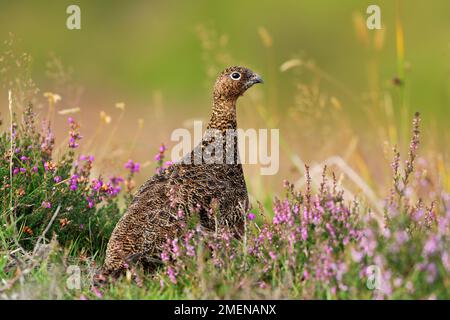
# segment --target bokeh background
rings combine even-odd
[[[82,152],[94,154],[102,165],[97,169],[109,172],[122,169],[129,157],[143,164],[138,183],[154,173],[154,157],[161,142],[171,147],[170,135],[173,129],[183,127],[190,128],[194,119],[207,121],[210,112],[212,83],[218,72],[228,65],[243,64],[261,74],[266,84],[253,88],[240,100],[237,120],[242,128],[279,128],[281,137],[280,172],[274,176],[260,176],[258,165],[245,165],[247,183],[253,196],[262,201],[279,192],[284,178],[302,183],[304,162],[318,168],[325,162],[344,178],[354,174],[365,182],[346,179],[349,192],[382,195],[389,182],[391,148],[396,144],[404,154],[407,150],[412,116],[416,110],[422,113],[422,156],[432,161],[437,174],[448,189],[450,104],[450,2],[446,0],[420,1],[359,1],[355,0],[287,1],[130,1],[0,0],[0,34],[3,69],[0,113],[5,122],[8,118],[7,89],[11,73],[8,68],[23,67],[15,64],[23,51],[31,56],[31,67],[25,77],[31,77],[38,89],[32,98],[39,115],[48,114],[48,102],[44,92],[56,93],[63,99],[56,104],[54,124],[58,142],[63,143],[67,135],[67,113],[59,114],[62,110],[80,108],[73,116],[81,123],[85,142]],[[369,30],[365,27],[366,9],[371,3],[381,6],[382,30]],[[68,30],[66,9],[71,3],[81,6],[82,30]]]

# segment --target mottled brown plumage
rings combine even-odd
[[[102,275],[112,275],[119,274],[127,264],[138,262],[151,269],[158,263],[163,246],[167,239],[175,238],[183,231],[177,216],[177,210],[181,209],[188,212],[200,207],[200,221],[205,228],[213,229],[216,222],[220,225],[227,225],[239,235],[243,229],[243,213],[248,205],[248,196],[242,168],[238,157],[237,135],[227,141],[226,136],[227,130],[237,128],[236,115],[236,100],[253,84],[262,82],[261,78],[250,70],[242,67],[231,67],[224,70],[218,77],[214,86],[212,114],[205,134],[200,144],[180,161],[152,177],[139,189],[127,211],[117,224],[108,243],[105,261],[102,270]],[[209,147],[215,142],[224,147],[224,153],[232,155],[233,163],[214,163],[217,149]],[[208,211],[213,202],[218,214],[213,220]],[[217,135],[207,133],[214,129],[222,135],[222,142]],[[212,160],[201,156],[209,154],[213,156]],[[204,160],[199,163],[194,160]]]

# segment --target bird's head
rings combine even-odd
[[[244,92],[255,84],[260,83],[264,83],[262,79],[259,75],[248,69],[244,67],[237,66],[233,66],[225,69],[218,77],[215,83],[214,90],[214,96],[218,98],[227,99],[236,99],[244,93]]]

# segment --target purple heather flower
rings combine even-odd
[[[140,171],[140,164],[136,162],[134,162],[130,159],[125,165],[125,168],[130,170],[131,173],[136,173]]]
[[[38,172],[38,167],[37,166],[33,166],[32,171],[36,173]]]
[[[69,141],[69,148],[76,148],[80,145],[75,141],[77,140],[73,137],[71,137]]]
[[[248,215],[248,219],[251,220],[251,221],[255,219],[255,214],[253,213],[249,213]]]
[[[125,180],[121,177],[111,177],[110,180],[111,184],[116,185],[118,185],[124,181]]]
[[[22,156],[20,157],[21,161],[26,162],[30,159],[29,158],[25,156]]]
[[[76,175],[72,175],[69,181],[70,190],[74,191],[77,190],[78,186],[78,175],[74,174]]]
[[[54,178],[54,182],[57,183],[58,183],[63,179],[59,176],[55,176]]]
[[[91,187],[94,191],[98,191],[102,187],[103,183],[101,180],[97,179],[93,179],[91,183]]]
[[[18,174],[20,170],[18,169],[20,168],[14,168],[13,170],[13,174],[16,175]]]

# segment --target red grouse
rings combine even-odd
[[[200,221],[205,228],[214,229],[215,223],[228,226],[239,236],[243,232],[244,214],[248,207],[248,195],[242,167],[239,159],[237,137],[235,133],[237,128],[236,115],[236,101],[248,89],[255,84],[263,82],[259,75],[244,67],[234,66],[226,69],[219,75],[214,85],[212,113],[206,132],[200,144],[178,162],[152,177],[140,187],[127,211],[117,224],[108,243],[105,261],[101,271],[103,276],[114,276],[120,274],[129,263],[140,263],[147,269],[153,269],[159,261],[163,246],[167,240],[177,237],[183,231],[177,216],[178,209],[186,212],[199,211]],[[210,209],[213,203],[217,214],[215,218],[211,217]]]

